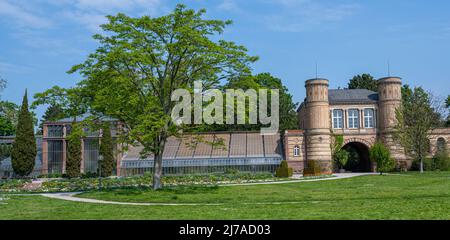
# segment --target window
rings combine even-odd
[[[354,129],[359,128],[359,110],[355,109],[350,109],[348,112],[348,124],[349,128],[350,128]]]
[[[439,153],[444,151],[445,149],[446,151],[446,142],[444,138],[440,137],[439,139],[438,137],[437,144],[437,152],[439,152]]]
[[[98,139],[85,139],[84,142],[84,158],[83,156],[84,164],[84,169],[85,173],[96,173],[98,168],[98,163],[99,147],[99,143]]]
[[[364,124],[365,128],[374,128],[374,109],[365,109],[364,112]]]
[[[300,147],[297,145],[295,145],[294,148],[294,157],[296,157],[300,156]]]
[[[64,155],[63,148],[63,141],[55,140],[49,140],[48,143],[48,147],[47,151],[48,157],[48,172],[49,174],[54,173],[62,173],[63,153]]]
[[[61,125],[49,125],[48,128],[48,137],[63,137],[63,126]]]
[[[333,110],[333,117],[332,115],[333,121],[333,128],[336,129],[342,129],[343,127],[343,111],[339,109],[335,109],[337,110]]]

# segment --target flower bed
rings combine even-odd
[[[9,180],[0,182],[0,192],[14,193],[29,192],[67,192],[86,191],[96,189],[99,187],[99,178],[78,178],[76,179],[40,179],[42,182],[38,188],[31,188],[27,187],[33,181],[29,180]],[[177,186],[200,185],[213,185],[226,184],[249,183],[262,182],[285,181],[290,179],[284,179],[276,178],[269,174],[233,173],[235,174],[221,174],[199,175],[173,176],[163,176],[162,181],[164,186],[169,187]],[[106,189],[123,188],[127,187],[138,188],[148,188],[152,186],[152,175],[144,175],[146,176],[128,177],[119,177],[101,178],[102,188]]]

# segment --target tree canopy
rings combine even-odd
[[[293,99],[286,86],[283,85],[281,79],[275,77],[268,73],[261,73],[256,75],[248,75],[230,79],[226,84],[221,87],[223,93],[225,93],[226,89],[241,89],[245,91],[249,89],[254,89],[258,94],[258,90],[263,89],[279,89],[279,129],[282,131],[288,129],[298,129],[298,121],[296,109],[298,104],[293,102]],[[206,124],[192,128],[198,131],[253,131],[260,130],[264,125],[260,123],[256,124],[251,124],[247,122],[247,124],[234,124],[206,125]],[[246,101],[245,105],[246,114],[246,118],[248,118],[248,114],[252,109],[254,107],[253,111],[258,111],[257,106],[249,106],[250,102]],[[227,104],[225,94],[223,100],[224,106]],[[268,105],[270,106],[270,99]],[[237,114],[235,113],[235,119]]]
[[[365,89],[377,92],[378,90],[377,81],[372,75],[368,74],[363,74],[361,75],[357,75],[353,77],[353,78],[349,80],[348,87],[350,89]]]
[[[62,88],[58,86],[55,86],[41,93],[36,93],[34,96],[35,101],[32,103],[31,108],[35,108],[40,105],[50,105],[49,109],[44,116],[49,118],[48,120],[55,119],[61,117],[71,117],[75,119],[79,116],[85,114],[89,109],[88,102],[82,88],[77,87],[69,88]]]
[[[257,60],[257,57],[249,56],[245,47],[237,45],[233,42],[222,40],[215,40],[232,21],[226,21],[205,19],[205,10],[194,11],[180,4],[168,15],[154,18],[147,16],[135,18],[120,14],[113,16],[107,16],[109,22],[101,26],[106,34],[93,36],[101,44],[94,53],[90,54],[84,63],[75,66],[68,72],[73,73],[78,72],[84,79],[77,85],[86,95],[93,113],[98,113],[116,118],[123,122],[127,131],[120,132],[124,135],[121,139],[131,143],[139,142],[144,148],[142,152],[144,156],[154,155],[154,162],[153,187],[157,189],[162,187],[160,179],[162,174],[162,154],[167,138],[177,133],[179,128],[171,119],[171,113],[175,103],[171,101],[171,95],[176,89],[183,88],[193,92],[193,81],[202,81],[204,88],[210,88],[216,86],[223,80],[233,77],[250,74],[249,64]]]
[[[429,148],[429,142],[431,131],[434,128],[439,125],[440,118],[435,112],[432,106],[432,101],[430,96],[423,88],[419,87],[412,89],[408,87],[404,87],[403,92],[402,90],[403,98],[402,105],[396,111],[396,117],[397,123],[395,127],[396,130],[394,136],[401,144],[404,148],[406,152],[416,160],[420,162],[420,169],[423,173],[423,162]]]
[[[19,108],[20,107],[15,104],[7,101],[0,101],[0,136],[6,136],[15,135],[15,130],[17,123]],[[1,78],[1,75],[0,77],[0,92],[1,92],[6,88],[7,82],[6,80]]]

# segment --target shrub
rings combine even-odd
[[[344,167],[347,163],[350,157],[350,154],[345,150],[341,149],[334,154],[334,159],[340,169],[343,169]]]
[[[439,151],[431,158],[426,158],[424,161],[424,169],[427,171],[434,171],[438,170],[445,171],[449,171],[450,169],[450,158],[447,151],[445,150],[441,150],[443,151]]]
[[[304,170],[304,176],[318,176],[322,175],[322,173],[320,163],[311,160],[307,162],[307,166]]]
[[[385,172],[391,171],[394,168],[395,162],[391,155],[389,151],[384,145],[384,144],[378,141],[371,147],[369,151],[370,159],[371,161],[376,162],[377,166],[377,171],[379,171],[381,175]]]
[[[442,155],[438,155],[439,162],[440,170],[443,171],[450,171],[450,158],[448,153],[447,150],[444,154],[443,152]]]
[[[223,172],[226,174],[239,174],[239,170],[235,168],[228,168]]]
[[[289,167],[287,161],[285,160],[284,159],[281,163],[280,167],[276,170],[276,177],[281,178],[287,178],[292,176],[293,174],[293,169]]]
[[[331,145],[332,156],[334,169],[339,169],[344,167],[345,166],[348,159],[348,156],[346,160],[342,149],[344,141],[344,139],[342,135],[334,135],[334,139],[333,137],[330,145]],[[345,160],[345,164],[344,162]]]
[[[98,178],[98,173],[88,172],[81,174],[81,178]]]

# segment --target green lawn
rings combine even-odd
[[[450,219],[450,171],[439,173],[427,173],[423,175],[416,173],[401,175],[379,176],[367,176],[348,179],[314,182],[294,183],[273,185],[179,188],[160,191],[123,189],[105,192],[94,192],[81,194],[82,197],[116,201],[141,202],[202,203],[219,203],[219,206],[139,206],[107,205],[80,203],[49,199],[37,196],[8,196],[9,200],[3,200],[4,204],[0,204],[0,219]]]

